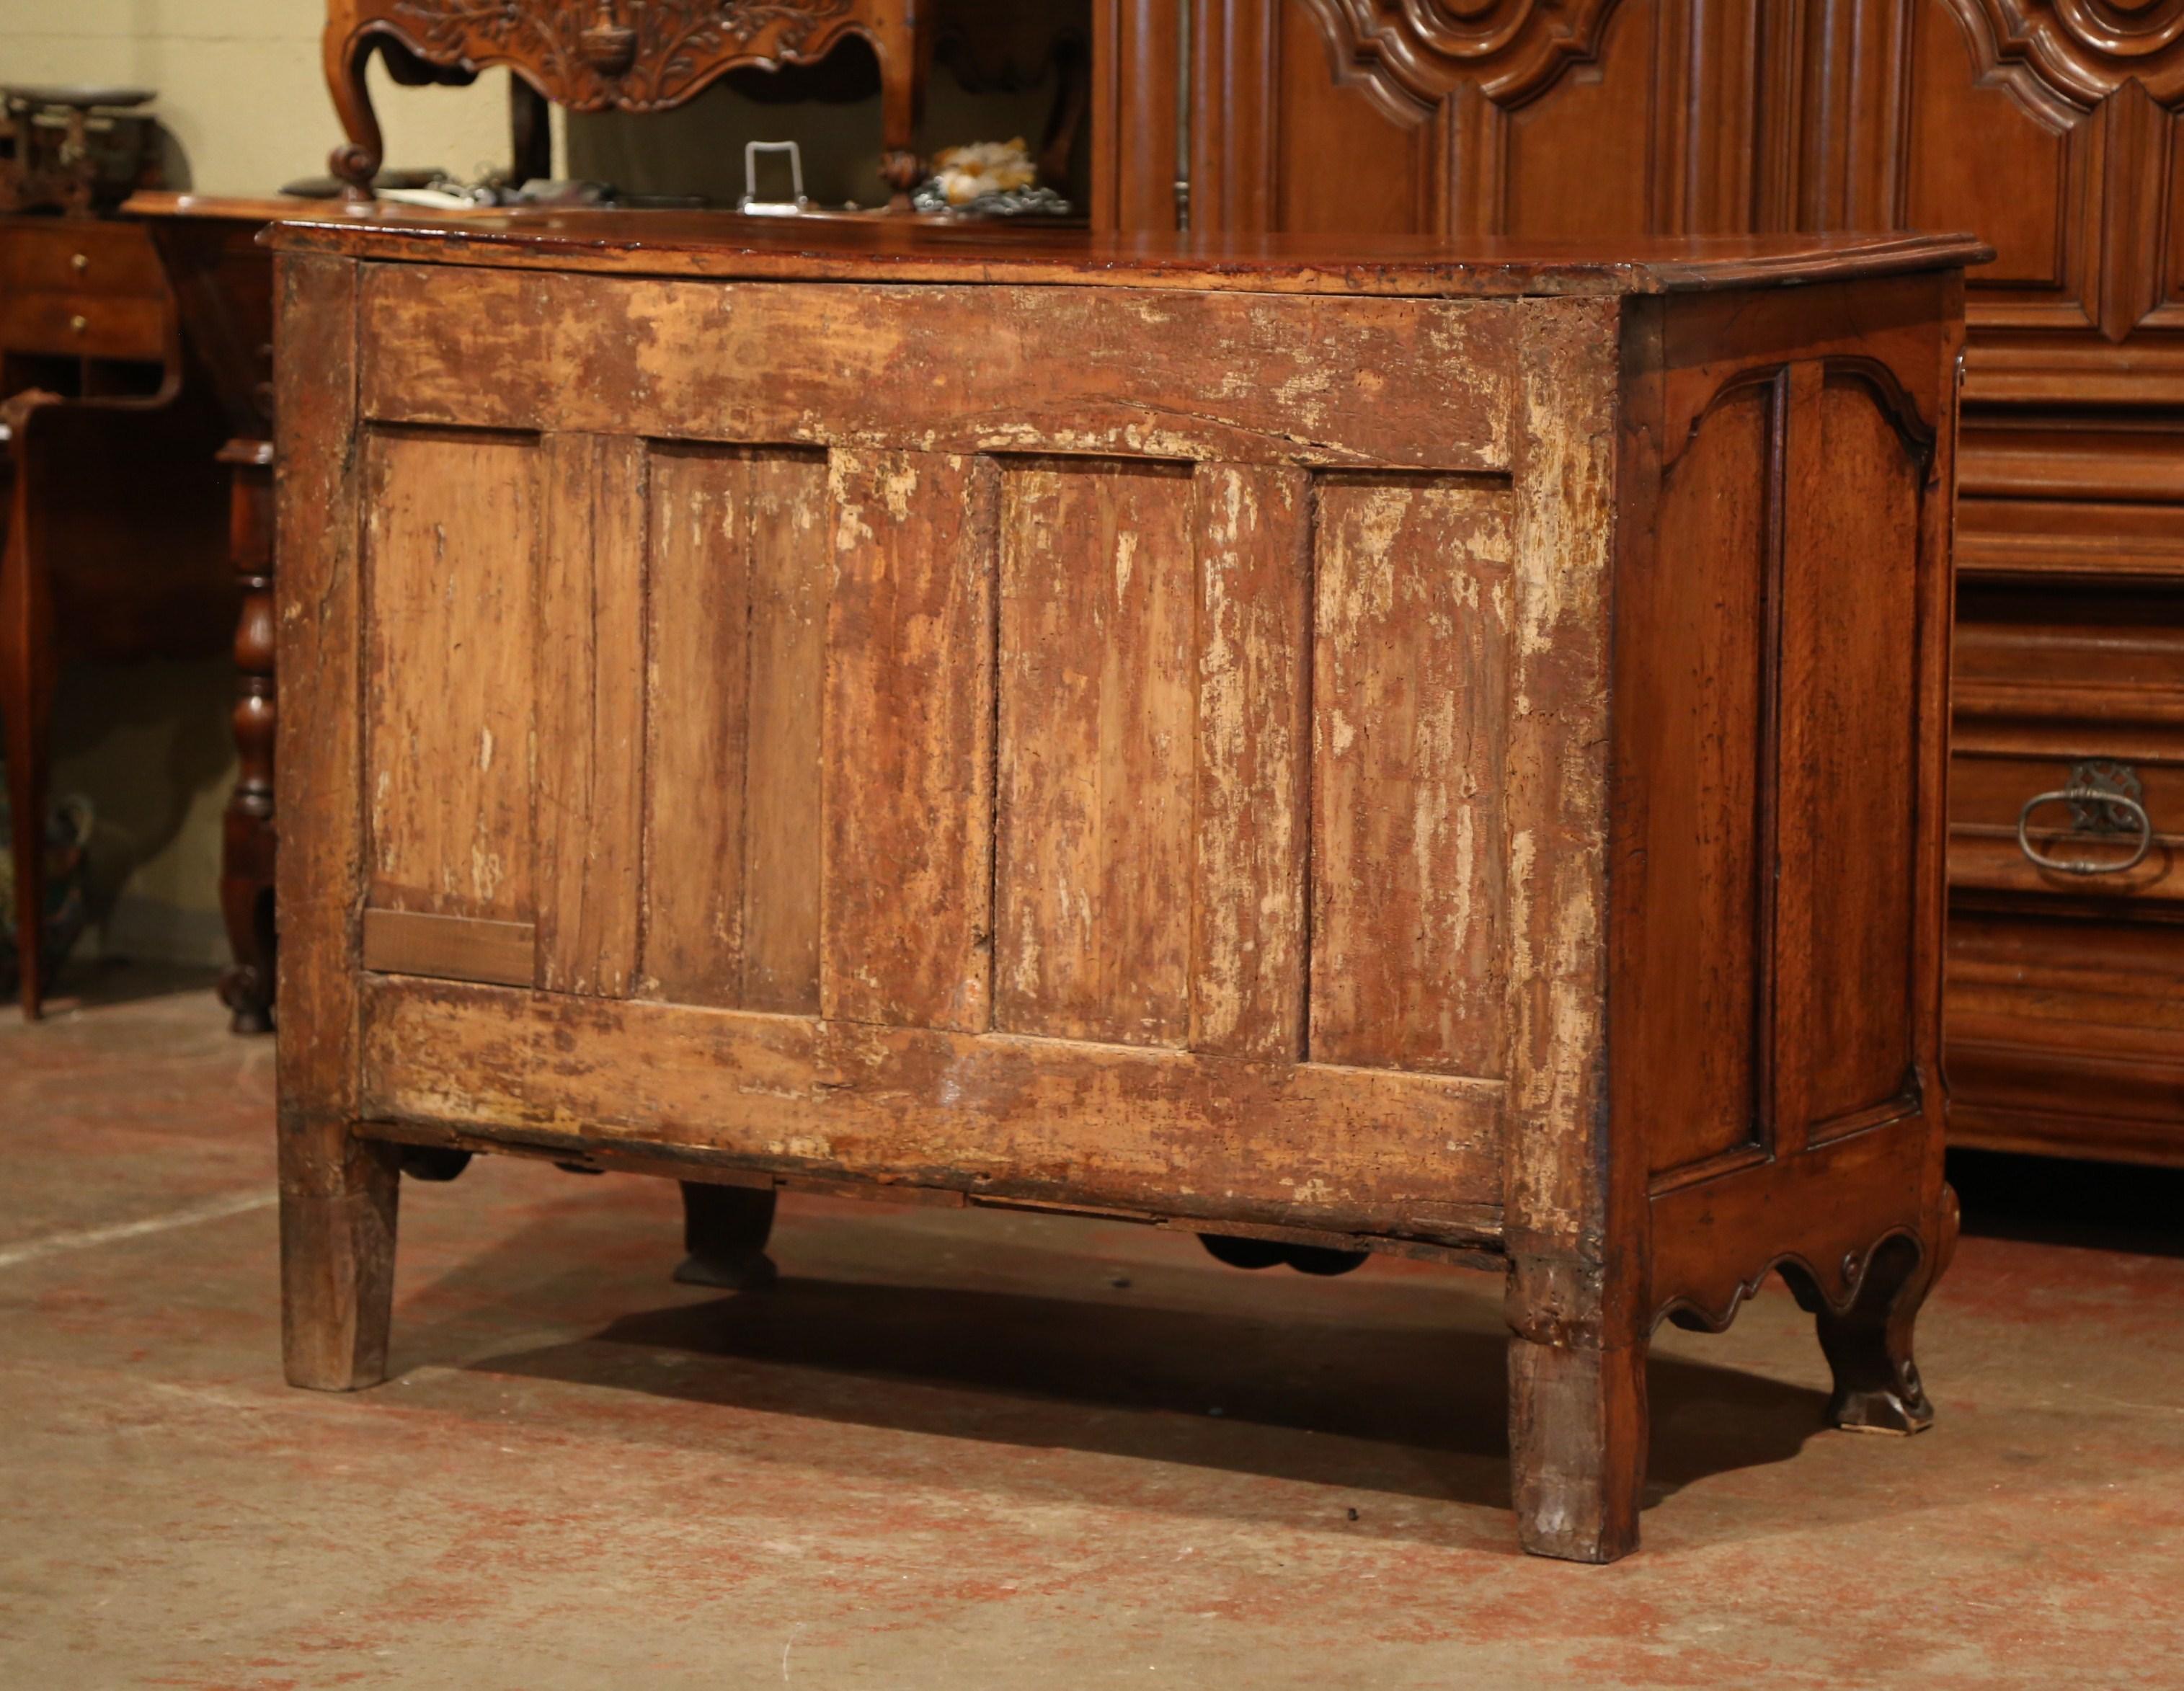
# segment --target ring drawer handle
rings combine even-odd
[[[2154,834],[2150,818],[2142,801],[2142,787],[2128,765],[2087,762],[2072,767],[2066,787],[2032,796],[2020,812],[2016,840],[2027,860],[2045,869],[2082,877],[2126,873],[2141,863],[2150,851]],[[2075,833],[2094,836],[2137,834],[2137,848],[2128,858],[2112,862],[2059,859],[2046,855],[2031,845],[2028,832],[2033,814],[2043,806],[2060,802],[2071,806]]]

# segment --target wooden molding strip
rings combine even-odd
[[[1034,1199],[1470,1245],[1479,1242],[1501,1193],[1502,1085],[1496,1080],[1307,1063],[1274,1063],[1062,1040],[959,1032],[385,978],[365,981],[364,1120],[441,1125],[503,1141],[537,1141],[581,1122],[586,1141],[661,1158],[692,1155],[825,1179],[966,1186],[974,1196]],[[1308,1147],[1304,1163],[1269,1157],[1268,1145]]]
[[[534,924],[373,909],[365,912],[363,929],[363,963],[366,971],[499,985],[530,986],[534,981],[537,968],[536,932]]]

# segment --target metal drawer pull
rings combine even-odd
[[[2016,839],[2026,859],[2047,870],[2081,876],[2122,873],[2134,868],[2147,857],[2153,844],[2153,829],[2142,801],[2142,787],[2134,771],[2126,764],[2089,762],[2073,766],[2065,788],[2035,795],[2025,802],[2020,814]],[[2058,802],[2067,803],[2072,811],[2072,832],[2091,836],[2137,836],[2137,848],[2128,858],[2114,862],[2070,861],[2048,857],[2033,846],[2028,835],[2031,819],[2039,807]]]

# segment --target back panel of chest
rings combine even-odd
[[[364,1103],[367,1116],[631,1138],[823,1171],[1245,1213],[1461,1239],[1492,1225],[1507,1035],[1512,677],[1522,516],[1512,488],[1519,304],[985,287],[704,283],[381,267],[365,271],[361,316],[363,572]]]

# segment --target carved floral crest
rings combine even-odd
[[[551,98],[574,109],[654,110],[685,100],[733,61],[818,59],[856,20],[853,0],[394,0],[384,14],[392,35],[427,63],[473,67],[509,62],[526,66]]]

